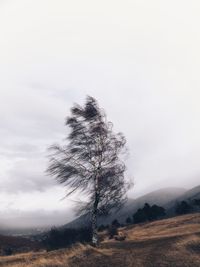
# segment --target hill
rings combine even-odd
[[[197,186],[193,188],[189,190],[188,190],[176,198],[168,202],[165,206],[165,207],[167,210],[169,215],[174,215],[175,213],[175,208],[177,204],[178,203],[182,201],[186,201],[190,203],[192,206],[192,201],[195,199],[200,199],[200,186]],[[199,211],[199,208],[197,208],[195,209]]]
[[[109,224],[115,219],[119,219],[117,220],[121,223],[125,222],[127,217],[132,215],[147,202],[151,205],[156,204],[164,207],[169,203],[171,203],[186,192],[186,190],[182,188],[170,187],[151,192],[135,199],[129,199],[125,205],[121,210],[117,212],[113,211],[111,215],[104,217],[99,218],[98,223],[99,225],[104,224],[104,225]],[[81,216],[77,218],[71,222],[62,227],[66,228],[76,228],[87,225],[89,220],[89,216],[85,215],[86,216]]]
[[[186,200],[192,200],[196,198],[200,199],[200,185],[198,186],[197,186],[187,191],[182,195],[180,197],[179,196],[180,200],[188,199]]]
[[[77,245],[70,249],[64,249],[56,251],[48,252],[31,253],[5,257],[0,257],[0,266],[19,267],[89,267],[125,267],[196,267],[200,267],[200,213],[195,214],[191,214],[139,225],[134,225],[121,229],[127,236],[126,240],[121,242],[113,240],[104,240],[101,244],[99,248],[93,248],[88,245]]]

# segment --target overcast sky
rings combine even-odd
[[[200,74],[200,1],[170,0],[166,1],[154,0],[126,0],[122,1],[112,0],[101,1],[77,0],[70,1],[66,0],[0,0],[0,212],[7,218],[21,214],[30,219],[30,212],[51,216],[52,223],[56,211],[60,214],[66,209],[70,209],[74,204],[75,196],[66,201],[60,201],[66,191],[51,178],[44,175],[47,164],[47,147],[63,139],[67,131],[64,126],[64,120],[74,102],[83,103],[87,94],[94,96],[106,111],[109,120],[113,121],[116,131],[121,131],[125,134],[130,153],[128,163],[128,177],[134,177],[135,186],[130,193],[132,198],[155,189],[172,186],[189,188],[198,185],[200,180],[200,121]],[[62,215],[61,223],[67,220]],[[72,219],[69,214],[67,219]]]

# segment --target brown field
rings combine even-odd
[[[39,252],[23,254],[19,254],[14,256],[0,257],[0,266],[21,267],[92,267],[200,267],[200,214],[198,213],[158,221],[134,226],[130,226],[120,230],[126,233],[127,237],[126,241],[104,240],[98,249],[93,248],[88,245],[77,245],[70,249],[65,249],[49,252]]]

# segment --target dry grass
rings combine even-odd
[[[77,245],[72,249],[66,249],[50,252],[31,253],[5,257],[0,257],[0,266],[21,267],[92,267],[157,267],[200,267],[200,213],[153,222],[121,229],[127,234],[127,240],[122,242],[111,240],[104,241],[98,249],[93,248],[89,246]]]

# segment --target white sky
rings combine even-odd
[[[54,182],[52,178],[45,176],[44,172],[47,165],[46,150],[49,145],[64,138],[66,131],[63,125],[70,108],[74,102],[83,103],[86,93],[94,96],[105,109],[110,120],[114,123],[116,131],[122,131],[127,138],[130,154],[128,164],[129,176],[134,176],[135,188],[129,193],[132,198],[152,190],[168,186],[184,187],[188,188],[199,184],[200,170],[199,160],[200,156],[200,74],[200,1],[186,1],[182,0],[154,1],[130,0],[118,1],[104,0],[100,1],[36,0],[0,0],[0,192],[0,211],[5,212],[34,212],[43,210],[50,212],[71,208],[73,201],[68,200],[60,201],[64,194],[64,190]]]

